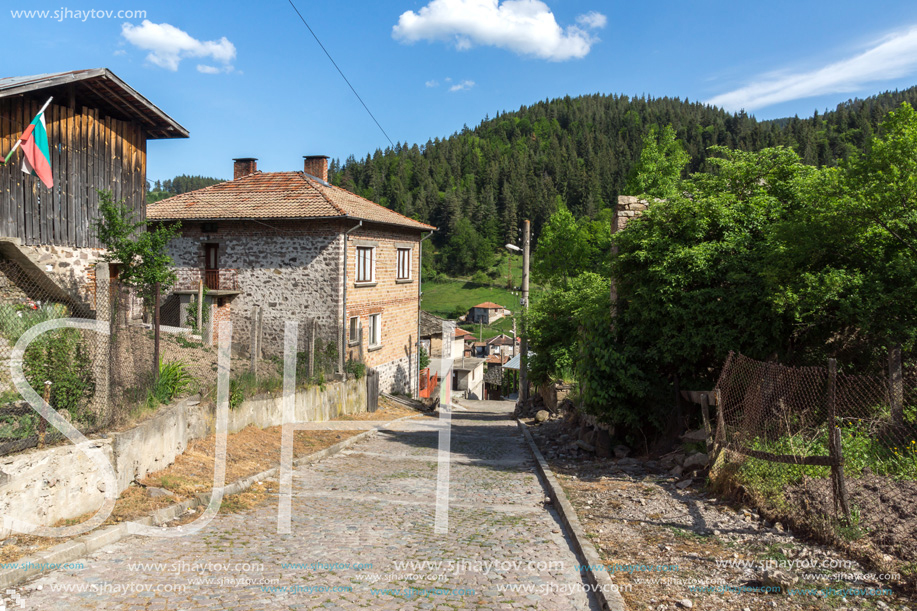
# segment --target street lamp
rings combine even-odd
[[[523,247],[521,248],[512,244],[506,244],[505,247],[509,250],[516,252],[522,251],[523,255],[523,263],[522,296],[521,305],[523,309],[523,329],[521,346],[520,393],[520,402],[524,404],[528,397],[527,353],[528,347],[525,315],[528,305],[529,281],[530,249],[530,222],[526,219],[523,224]]]
[[[508,284],[507,288],[512,290],[513,286],[513,283],[511,271],[511,263],[512,259],[510,255],[508,258]],[[505,244],[505,248],[512,252],[520,252],[522,249],[517,246],[513,244]]]

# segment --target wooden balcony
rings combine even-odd
[[[178,279],[173,290],[177,294],[197,293],[200,282],[203,281],[208,293],[217,296],[235,295],[241,292],[238,283],[238,270],[229,268],[215,269],[186,269],[178,270]]]

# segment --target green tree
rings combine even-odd
[[[660,133],[658,127],[653,125],[644,139],[639,159],[635,165],[626,187],[628,194],[635,195],[644,195],[654,198],[664,199],[675,195],[683,172],[691,158],[676,137],[675,131],[671,125],[666,125]]]
[[[494,253],[491,244],[475,230],[472,224],[468,219],[462,218],[456,224],[455,231],[441,253],[444,266],[455,275],[466,275],[481,270],[487,269],[493,262]]]
[[[119,265],[118,279],[122,285],[134,290],[148,304],[153,305],[154,297],[174,283],[176,276],[172,269],[174,263],[167,251],[168,243],[178,235],[180,224],[158,224],[152,228],[148,227],[124,201],[114,201],[111,191],[99,191],[99,218],[93,223],[99,239],[106,249],[101,258]],[[159,344],[160,336],[159,319],[157,315],[154,320],[154,380],[159,377]]]

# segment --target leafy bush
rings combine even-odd
[[[471,278],[471,282],[477,284],[485,285],[490,283],[490,280],[486,273],[477,270]]]
[[[297,380],[299,385],[303,386],[311,384],[324,385],[327,376],[333,373],[337,367],[339,355],[336,343],[333,339],[326,342],[318,337],[315,341],[315,350],[313,366],[314,373],[310,379],[308,367],[309,357],[309,351],[301,351],[297,353]],[[282,372],[282,365],[280,371]]]
[[[422,345],[419,349],[419,358],[418,356],[419,368],[422,370],[427,368],[430,363],[430,359],[428,354],[425,348]]]
[[[148,403],[152,406],[158,404],[168,404],[176,397],[192,388],[196,380],[188,371],[186,365],[180,361],[174,361],[167,363],[160,361],[158,378],[150,392]]]
[[[205,325],[209,322],[210,308],[206,307],[207,301],[207,295],[210,290],[204,287],[204,306],[201,311],[202,324],[198,324],[197,318],[198,310],[197,296],[186,305],[186,319],[187,323],[193,330],[196,334],[200,334]]]
[[[357,380],[361,379],[365,376],[366,370],[366,365],[359,361],[353,359],[349,359],[345,365],[345,372],[354,376]]]
[[[88,352],[79,329],[65,328],[46,332],[36,337],[25,351],[23,363],[23,370],[27,381],[40,395],[44,394],[45,383],[50,382],[50,403],[53,408],[67,410],[74,419],[93,420],[87,408],[95,389]],[[55,303],[46,303],[39,306],[2,304],[0,308],[0,333],[12,344],[18,341],[25,332],[36,325],[50,320],[69,317],[67,306]]]

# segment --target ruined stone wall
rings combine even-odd
[[[633,196],[619,196],[617,205],[612,220],[611,232],[615,233],[624,229],[629,221],[640,216],[647,209],[649,202]],[[616,301],[617,295],[614,282],[612,279],[610,295],[612,302]]]

